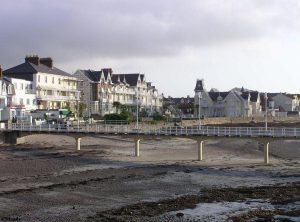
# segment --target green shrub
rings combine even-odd
[[[123,111],[119,114],[116,113],[112,114],[107,114],[104,116],[104,120],[124,120],[130,122],[132,122],[133,118],[132,114],[131,113],[126,111]]]
[[[153,120],[158,121],[166,121],[167,120],[166,116],[159,114],[160,113],[156,113],[154,114],[153,115]]]

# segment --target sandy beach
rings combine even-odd
[[[212,139],[205,141],[203,162],[197,161],[197,152],[196,141],[186,138],[161,138],[142,140],[140,146],[140,157],[134,157],[134,143],[133,139],[117,136],[98,136],[82,138],[81,151],[76,151],[74,138],[66,136],[46,135],[29,135],[23,145],[0,145],[0,221],[277,221],[300,221],[300,141],[278,141],[270,143],[270,165],[263,165],[263,147],[256,141],[249,139]]]

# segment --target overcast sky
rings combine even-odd
[[[79,69],[93,69],[98,70],[102,68],[111,67],[115,73],[145,73],[147,81],[151,81],[164,95],[177,96],[193,95],[196,79],[203,78],[207,89],[216,88],[221,91],[243,86],[247,88],[263,91],[300,93],[300,0],[294,0],[110,0],[1,0],[0,27],[0,63],[6,69],[23,62],[25,55],[32,54],[37,54],[43,57],[53,57],[55,66],[71,73]]]

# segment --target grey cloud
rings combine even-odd
[[[2,13],[0,15],[0,63],[10,65],[14,64],[29,53],[36,53],[46,56],[52,56],[57,60],[67,62],[73,60],[80,60],[85,58],[162,57],[180,54],[184,48],[198,48],[236,41],[241,41],[266,35],[266,30],[270,30],[270,24],[275,23],[285,27],[298,18],[299,5],[294,1],[276,1],[269,7],[266,0],[246,1],[224,1],[210,0],[202,1],[192,0],[188,1],[180,0],[155,0],[151,1],[145,0],[91,0],[87,1],[73,0],[66,1],[56,0],[1,0]],[[289,11],[293,12],[287,18],[281,16]]]

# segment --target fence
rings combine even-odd
[[[300,137],[300,128],[274,128],[276,127],[266,129],[262,127],[224,127],[202,126],[184,127],[176,126],[172,127],[156,128],[149,126],[144,126],[137,129],[134,126],[126,124],[122,125],[110,124],[91,124],[71,125],[73,126],[62,124],[46,124],[38,126],[24,123],[19,124],[14,124],[6,125],[2,131],[13,131],[36,132],[44,132],[67,133],[75,132],[80,133],[91,133],[114,134],[158,135],[173,136],[210,136],[233,137],[278,137],[291,138]]]

